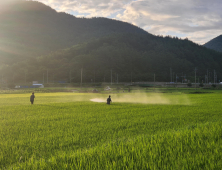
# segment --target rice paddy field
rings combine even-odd
[[[187,90],[185,94],[184,91],[148,92],[144,90],[142,93],[138,91],[127,93],[115,93],[111,94],[112,101],[111,105],[104,104],[109,94],[95,93],[73,93],[69,92],[45,93],[35,92],[35,103],[31,105],[29,99],[31,93],[7,94],[0,94],[0,169],[16,169],[28,170],[32,169],[36,170],[45,169],[116,169],[152,169],[160,170],[169,169],[222,169],[222,90],[204,91],[208,93],[197,93]]]

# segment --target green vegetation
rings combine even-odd
[[[194,81],[194,68],[197,67],[197,78],[202,82],[205,78],[207,68],[209,72],[208,82],[213,82],[213,70],[216,70],[218,80],[221,79],[222,65],[222,53],[217,52],[196,44],[187,39],[183,40],[169,36],[165,37],[152,35],[139,28],[124,22],[102,18],[79,18],[63,13],[59,13],[39,2],[21,1],[12,5],[4,6],[0,5],[0,44],[1,48],[0,55],[1,88],[6,89],[0,91],[0,169],[125,169],[222,169],[221,159],[222,155],[221,100],[221,91],[217,91],[217,86],[213,84],[211,89],[194,90],[188,87],[183,89],[167,88],[158,89],[150,84],[145,84],[140,87],[123,87],[119,85],[112,87],[112,91],[105,91],[101,82],[110,82],[111,70],[113,83],[121,82],[152,81],[155,75],[155,81],[170,81],[170,70],[173,71],[173,77],[178,76],[178,82],[185,78]],[[48,84],[45,84],[46,89],[30,89],[8,90],[7,87],[13,88],[15,84],[24,85],[29,84],[33,81],[46,82],[46,75]],[[30,105],[29,96],[33,90],[37,93],[34,105]],[[109,105],[104,104],[109,93],[112,97],[113,103]],[[80,89],[80,72],[83,68],[83,85]],[[59,84],[58,81],[69,82],[69,87]],[[98,89],[99,93],[91,93],[94,88]],[[49,87],[56,82],[57,88]]]
[[[4,73],[3,78],[10,82],[20,83],[25,81],[30,82],[34,80],[43,81],[43,73],[46,83],[46,76],[48,70],[48,78],[50,82],[57,82],[60,80],[73,83],[80,83],[81,79],[81,69],[83,69],[82,74],[84,83],[99,82],[106,82],[110,81],[111,71],[112,69],[112,78],[113,82],[117,82],[117,73],[119,82],[153,81],[154,72],[156,81],[170,81],[170,69],[171,67],[178,77],[177,81],[182,82],[182,75],[185,75],[185,69],[186,71],[186,78],[192,82],[194,82],[194,68],[198,67],[197,77],[200,81],[205,80],[205,76],[208,68],[209,76],[209,81],[214,82],[213,76],[213,71],[215,68],[219,81],[221,78],[221,71],[222,54],[198,45],[186,40],[181,40],[176,38],[164,37],[157,37],[149,35],[145,35],[141,36],[136,34],[122,34],[105,37],[82,44],[77,45],[67,49],[58,51],[45,56],[30,59],[7,66],[2,67],[0,71]]]
[[[215,50],[215,51],[222,52],[222,35],[218,36],[211,40],[205,44],[204,45],[205,47]]]
[[[222,80],[222,65],[222,53],[217,52],[189,41],[188,39],[182,40],[176,37],[164,36],[154,36],[139,28],[128,23],[104,18],[93,18],[89,19],[83,18],[77,18],[68,14],[60,13],[41,3],[34,1],[21,1],[0,10],[0,35],[3,35],[0,40],[0,63],[1,81],[11,84],[16,84],[37,81],[46,83],[47,70],[49,83],[61,81],[76,83],[80,83],[80,70],[83,69],[83,83],[96,82],[107,82],[110,78],[110,72],[112,68],[113,81],[117,82],[117,73],[119,82],[153,81],[155,73],[155,81],[170,81],[170,67],[172,70],[173,81],[176,82],[176,74],[178,83],[182,81],[182,77],[194,83],[194,68],[197,67],[197,79],[205,81],[205,77],[208,68],[209,75],[208,82],[214,82],[214,76],[213,71],[215,70],[217,74],[217,80]]]
[[[7,5],[0,4],[0,36],[1,34],[0,44],[1,48],[0,55],[1,64],[4,63],[8,64],[17,62],[25,59],[43,55],[62,49],[81,43],[88,41],[91,39],[118,33],[131,33],[147,35],[148,33],[140,28],[128,23],[106,18],[79,18],[63,12],[58,12],[50,7],[36,1],[18,1]],[[32,65],[36,63],[32,63]]]
[[[211,87],[216,88],[216,85],[214,84],[211,85],[213,86]]]
[[[221,169],[222,148],[221,107],[221,91],[211,90],[210,93],[190,94],[194,91],[185,90],[187,94],[182,91],[168,89],[166,92],[171,93],[156,93],[136,91],[131,89],[131,93],[126,93],[112,94],[113,103],[106,106],[105,101],[107,94],[73,93],[35,93],[36,97],[34,105],[30,105],[29,100],[30,94],[26,93],[22,94],[1,94],[0,97],[0,150],[0,168],[3,169]],[[90,99],[104,99],[104,103],[91,102]],[[203,89],[198,92],[204,92]]]

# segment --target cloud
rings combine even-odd
[[[42,2],[54,8],[58,11],[65,11],[71,13],[77,13],[80,15],[84,14],[85,17],[108,17],[117,12],[123,9],[124,5],[132,1],[130,0],[120,0],[122,1],[114,0],[65,0],[61,1],[55,0],[40,0],[40,2]]]
[[[167,35],[169,34],[183,38],[187,37],[191,40],[197,43],[202,44],[221,34],[222,30],[222,11],[221,13],[222,5],[221,0],[187,0],[183,1],[179,0],[38,0],[50,6],[58,11],[63,11],[77,16],[92,17],[107,17],[124,21],[131,23],[140,27],[153,34],[160,35]]]
[[[7,3],[19,1],[20,0],[0,0],[0,4],[7,4]]]
[[[117,19],[127,21],[125,22],[130,22],[143,28],[148,28],[147,31],[154,34],[161,35],[166,35],[170,32],[174,32],[174,35],[179,35],[181,34],[186,35],[183,38],[187,37],[195,42],[202,44],[217,36],[221,34],[222,28],[222,13],[220,9],[222,9],[222,4],[220,0],[214,0],[210,1],[204,0],[196,0],[198,1],[188,0],[184,1],[178,0],[138,0],[131,3],[127,5],[125,10],[123,14],[117,15]]]

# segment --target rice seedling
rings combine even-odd
[[[222,169],[222,164],[221,159],[222,153],[221,140],[222,136],[221,119],[221,103],[222,101],[220,92],[215,93],[197,94],[171,93],[157,94],[156,93],[136,94],[131,93],[125,94],[113,94],[112,97],[113,102],[110,106],[105,104],[107,94],[94,94],[68,93],[42,93],[36,94],[34,105],[30,105],[29,98],[30,94],[0,94],[0,168],[3,169]],[[89,101],[95,98],[104,100],[104,103]],[[123,100],[128,97],[134,100]]]

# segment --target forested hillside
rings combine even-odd
[[[46,76],[48,71],[48,82],[57,82],[62,80],[68,82],[76,83],[80,82],[81,68],[83,72],[83,82],[110,82],[112,69],[112,78],[113,82],[117,82],[117,75],[119,82],[142,81],[153,81],[153,75],[156,74],[156,81],[170,81],[170,67],[174,76],[178,76],[177,81],[181,81],[181,76],[186,75],[186,79],[194,81],[194,69],[197,68],[197,76],[200,81],[205,80],[205,77],[207,70],[211,73],[209,81],[213,81],[213,70],[215,69],[219,79],[221,77],[222,65],[222,54],[198,45],[188,40],[181,40],[177,38],[165,37],[159,37],[151,35],[122,34],[120,35],[114,35],[90,41],[90,42],[81,44],[43,56],[35,58],[34,57],[19,63],[3,67],[0,71],[5,73],[5,77],[8,77],[8,82],[20,82],[25,80],[30,81],[36,80],[43,81],[43,73],[45,76],[45,84],[46,82]],[[176,82],[176,77],[172,79]]]
[[[173,37],[154,36],[139,28],[128,23],[104,18],[94,18],[90,19],[82,18],[77,18],[68,14],[62,13],[58,13],[49,7],[38,2],[28,1],[20,1],[4,7],[1,6],[0,15],[0,61],[1,82],[4,83],[18,84],[31,82],[36,80],[40,82],[48,83],[61,81],[75,83],[80,83],[81,69],[83,74],[83,82],[110,82],[112,72],[112,81],[126,82],[135,81],[153,81],[155,73],[155,81],[182,81],[182,78],[194,81],[194,69],[197,68],[197,77],[200,82],[205,81],[205,77],[208,69],[209,77],[208,82],[214,82],[214,69],[216,74],[217,80],[222,80],[221,74],[222,68],[222,53],[218,52],[196,44],[187,39],[183,40]]]
[[[0,13],[0,60],[1,60],[0,65],[4,63],[12,63],[34,56],[44,55],[52,51],[69,47],[79,43],[87,41],[93,38],[97,38],[115,33],[127,33],[148,34],[147,32],[131,24],[115,20],[104,18],[93,18],[89,19],[85,18],[77,18],[71,15],[64,13],[59,13],[47,6],[39,2],[33,1],[20,1],[4,5],[0,4],[1,8]]]
[[[222,52],[222,35],[219,36],[211,40],[205,44],[204,45],[205,47],[215,50],[219,52]]]

